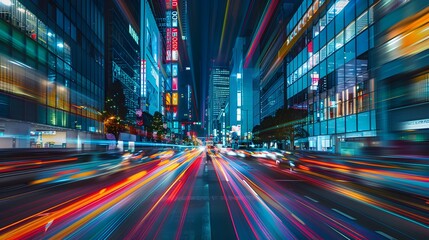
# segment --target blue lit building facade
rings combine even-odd
[[[102,138],[103,125],[101,117],[104,101],[104,1],[99,0],[81,1],[28,1],[8,0],[0,2],[0,66],[0,147],[4,148],[53,147],[88,148],[92,140]]]
[[[375,63],[376,67],[375,74],[376,84],[379,91],[377,104],[378,108],[377,120],[381,131],[381,140],[385,146],[389,145],[394,147],[402,154],[421,154],[427,151],[427,141],[429,141],[429,50],[428,37],[429,1],[392,1],[382,0],[375,6],[375,26],[376,44]]]
[[[302,149],[322,151],[340,152],[345,149],[371,145],[377,135],[377,128],[375,102],[376,93],[373,70],[373,55],[375,34],[374,29],[374,0],[358,0],[354,1],[344,0],[304,0],[287,25],[287,40],[278,53],[285,56],[284,60],[286,64],[287,103],[289,107],[308,110],[308,117],[304,127],[309,136],[296,145]]]
[[[141,29],[140,37],[141,37],[140,45],[141,55],[141,97],[142,101],[141,105],[143,111],[146,111],[152,115],[157,111],[162,113],[162,98],[161,96],[163,84],[161,83],[162,77],[160,73],[160,65],[162,64],[161,45],[161,36],[148,0],[141,0],[141,9],[142,15],[140,23]]]
[[[250,133],[254,125],[254,112],[259,110],[253,106],[254,97],[253,84],[255,78],[259,80],[259,77],[256,71],[252,68],[244,68],[245,54],[244,50],[246,42],[246,38],[242,37],[238,37],[233,49],[232,60],[231,64],[232,68],[229,80],[230,80],[229,99],[229,121],[231,128],[231,132],[235,132],[240,139],[245,140],[250,139]]]
[[[259,56],[255,59],[254,63],[260,70],[260,79],[258,79],[258,87],[260,98],[260,109],[259,116],[261,120],[269,116],[274,116],[277,110],[284,108],[286,104],[285,83],[286,76],[285,71],[285,65],[281,60],[279,65],[278,51],[287,37],[285,30],[289,19],[297,5],[294,1],[282,0],[278,4],[269,24],[265,30],[265,34],[261,38]]]
[[[209,121],[208,128],[208,133],[214,137],[216,137],[220,131],[221,125],[218,120],[221,116],[229,102],[229,96],[230,70],[225,67],[213,66],[210,73],[209,86],[209,100],[208,117]]]

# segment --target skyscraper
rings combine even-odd
[[[216,135],[213,130],[219,130],[219,127],[216,121],[222,108],[224,108],[229,100],[229,82],[230,72],[227,68],[214,66],[211,70],[209,82],[209,120],[208,135]]]
[[[257,71],[252,68],[245,68],[243,67],[245,59],[244,50],[246,38],[240,37],[236,39],[236,42],[233,50],[232,61],[232,68],[230,78],[230,86],[229,111],[231,130],[235,132],[241,139],[246,140],[250,137],[247,133],[252,131],[254,125],[253,116],[255,110],[253,106],[254,93],[253,88],[253,81],[256,76]]]
[[[139,34],[140,30],[139,23],[140,13],[138,8],[139,4],[139,0],[128,1],[123,4],[119,4],[117,0],[109,0],[105,2],[105,24],[106,28],[105,32],[106,36],[105,44],[106,54],[105,68],[106,76],[106,88],[107,94],[112,91],[113,82],[118,81],[122,84],[125,97],[125,106],[118,106],[126,109],[126,120],[134,125],[136,118],[136,109],[140,109],[140,61]]]
[[[102,138],[103,126],[101,115],[104,103],[104,1],[97,0],[79,1],[57,1],[55,5],[50,1],[27,1],[11,0],[0,2],[0,63],[1,67],[0,88],[0,118],[5,120],[0,120],[0,146],[5,148],[24,147],[69,147],[74,148],[89,147],[92,139]]]

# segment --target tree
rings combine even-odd
[[[127,109],[125,107],[125,96],[123,92],[123,87],[121,81],[115,81],[112,86],[106,97],[105,106],[105,110],[103,111],[103,115],[105,130],[106,133],[110,133],[114,135],[116,140],[116,146],[120,138],[119,137],[120,133],[125,131],[126,127],[125,118],[127,113]]]
[[[291,145],[291,149],[294,149],[294,141],[301,138],[307,137],[308,133],[303,129],[303,124],[305,124],[307,114],[306,110],[290,108],[288,109],[281,109],[277,110],[275,116],[269,116],[263,119],[260,125],[255,126],[254,130],[254,141],[256,142],[260,141],[265,142],[289,140]]]
[[[280,140],[289,140],[290,144],[290,147],[293,151],[294,147],[294,141],[308,136],[308,133],[303,129],[303,125],[306,121],[307,111],[300,109],[289,108],[287,109],[281,109],[276,112],[276,118],[279,125],[277,132],[277,138]]]
[[[111,116],[110,117],[104,120],[105,131],[106,133],[110,133],[114,135],[116,140],[116,145],[118,144],[120,133],[125,131],[126,128],[124,124],[120,118],[119,117]]]
[[[166,134],[166,130],[164,127],[163,115],[160,112],[156,111],[153,117],[152,128],[155,133],[156,130],[157,134],[157,138],[158,140],[162,140],[164,135]]]

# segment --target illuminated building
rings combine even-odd
[[[139,34],[140,30],[139,23],[140,16],[139,7],[139,1],[136,0],[121,4],[116,0],[105,1],[106,7],[105,15],[106,25],[105,31],[106,37],[105,41],[106,57],[105,65],[106,79],[106,97],[111,90],[113,82],[120,81],[123,87],[125,98],[125,108],[127,109],[126,120],[132,124],[136,123],[136,109],[140,109],[140,69],[140,50],[139,43],[140,39]]]
[[[167,108],[167,112],[168,128],[172,129],[173,132],[178,133],[180,132],[180,128],[178,120],[179,96],[179,84],[181,84],[179,80],[179,41],[180,37],[179,22],[179,0],[166,0],[166,11],[165,13],[166,17],[165,24],[166,22],[165,35],[166,44],[165,47],[165,61],[168,79],[167,80],[170,84],[171,88],[168,93],[171,97],[170,105],[166,106]]]
[[[281,47],[286,37],[286,25],[293,13],[297,1],[281,0],[279,1],[270,1],[266,3],[265,9],[262,15],[257,28],[254,31],[249,43],[248,49],[245,55],[244,69],[252,67],[258,70],[258,76],[253,79],[253,96],[252,117],[253,121],[252,127],[259,124],[264,118],[275,115],[276,111],[285,106],[286,99],[285,88],[285,69],[284,62],[278,58],[278,51]],[[278,63],[277,69],[272,67]]]
[[[162,101],[163,97],[161,95],[163,84],[159,81],[163,79],[160,73],[160,65],[162,64],[161,47],[161,36],[148,0],[143,0],[141,3],[141,8],[142,14],[140,26],[141,26],[141,31],[140,35],[141,39],[140,43],[141,57],[141,97],[142,101],[141,106],[143,110],[148,112],[153,115],[157,111],[162,113]]]
[[[229,104],[229,111],[231,131],[235,132],[239,138],[244,140],[247,139],[248,134],[245,133],[251,132],[254,125],[254,112],[258,112],[258,108],[254,108],[253,104],[254,97],[258,96],[259,88],[259,82],[257,85],[255,92],[253,88],[253,83],[255,78],[259,80],[259,76],[256,75],[256,71],[252,68],[244,68],[244,50],[246,38],[238,37],[233,50],[232,59],[232,68],[230,78],[230,86],[229,93],[230,91]]]
[[[278,52],[278,56],[284,59],[286,66],[286,86],[287,106],[289,107],[308,110],[308,117],[304,127],[310,136],[296,145],[304,149],[323,151],[339,152],[343,150],[354,149],[370,143],[376,135],[376,127],[375,92],[374,77],[369,66],[374,46],[375,31],[374,26],[374,1],[324,0],[303,1],[287,25],[287,38],[283,45]]]
[[[375,27],[374,32],[376,36],[375,42],[376,48],[375,55],[375,76],[378,92],[377,105],[378,109],[377,122],[380,127],[383,145],[393,145],[399,150],[399,154],[412,154],[416,155],[426,151],[429,134],[429,46],[428,41],[429,3],[425,1],[390,1],[382,0],[375,6]]]
[[[0,2],[0,89],[0,147],[6,148],[21,147],[47,147],[90,148],[92,140],[102,138],[103,126],[101,115],[104,103],[104,1],[97,0],[79,1],[57,1],[55,5],[50,1],[25,1],[12,0]]]
[[[213,130],[219,130],[218,124],[216,124],[216,119],[218,119],[220,113],[222,108],[226,106],[229,100],[229,82],[230,72],[227,68],[214,66],[211,70],[209,82],[209,114],[208,119],[209,123],[208,127],[209,135],[215,135]]]

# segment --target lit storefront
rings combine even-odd
[[[31,133],[41,131],[67,131],[66,147],[79,147],[74,139],[80,138],[83,142],[89,142],[100,137],[103,127],[101,115],[104,99],[104,83],[103,58],[104,50],[103,39],[103,7],[92,1],[65,3],[56,5],[48,4],[46,9],[41,9],[31,1],[0,1],[0,63],[1,67],[0,76],[0,131],[3,135],[0,140],[0,147],[9,147],[26,148],[34,146]],[[82,9],[89,9],[94,13],[94,17],[76,15],[71,15],[71,11],[82,13]],[[83,25],[95,27],[88,27],[86,32],[81,30]]]
[[[289,36],[279,53],[285,52],[287,65],[287,99],[289,107],[308,110],[308,120],[304,128],[309,134],[308,142],[301,140],[298,145],[302,149],[322,151],[340,152],[342,147],[354,142],[358,145],[369,145],[376,134],[375,88],[374,79],[371,72],[371,52],[374,46],[374,21],[373,16],[374,9],[372,1],[356,4],[352,1],[344,0],[334,1],[304,1],[288,25]]]

